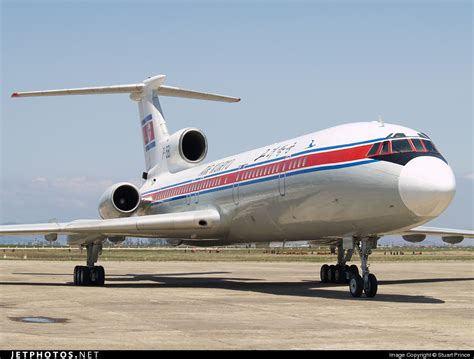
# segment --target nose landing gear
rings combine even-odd
[[[371,253],[373,248],[376,248],[377,242],[378,237],[370,237],[368,238],[364,238],[360,240],[355,242],[355,247],[361,259],[361,263],[362,277],[358,274],[352,276],[350,280],[349,285],[350,292],[353,297],[360,297],[363,291],[367,297],[371,298],[375,296],[377,292],[378,288],[378,283],[377,279],[375,275],[369,272],[368,258]]]

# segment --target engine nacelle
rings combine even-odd
[[[112,243],[115,245],[119,245],[120,244],[126,240],[126,237],[124,236],[116,236],[112,237],[108,237],[107,239]]]
[[[404,235],[402,236],[404,240],[413,243],[418,243],[423,241],[424,239],[425,241],[426,235],[424,234],[411,234],[409,235]]]
[[[168,138],[165,142],[163,155],[167,158],[168,168],[170,172],[177,172],[194,166],[202,162],[205,158],[207,154],[208,146],[206,137],[202,131],[196,128],[186,128],[176,132]]]
[[[457,244],[462,242],[464,238],[463,236],[443,236],[442,239],[445,243],[452,244]]]
[[[100,216],[104,219],[124,217],[127,217],[133,214],[139,207],[141,200],[140,192],[134,184],[126,183],[118,183],[108,188],[100,198],[98,208]]]

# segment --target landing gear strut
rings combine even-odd
[[[365,238],[355,238],[349,240],[350,246],[342,243],[337,246],[337,252],[338,258],[337,265],[330,265],[324,264],[321,268],[320,272],[321,282],[326,283],[349,283],[349,288],[350,292],[353,297],[360,297],[363,291],[367,297],[373,297],[377,294],[378,285],[377,278],[373,274],[369,272],[368,257],[372,253],[372,249],[376,248],[378,237],[369,237]],[[362,275],[360,275],[358,267],[354,265],[349,266],[345,264],[351,260],[354,251],[357,251],[361,260],[361,267]],[[334,254],[336,247],[332,247],[331,250]]]
[[[102,243],[97,244],[89,244],[86,246],[87,250],[87,266],[76,266],[74,269],[74,276],[73,274],[74,285],[89,286],[103,286],[105,281],[105,269],[101,266],[95,266],[96,261],[97,263],[98,258],[102,251]]]
[[[377,294],[378,284],[377,278],[373,274],[369,272],[368,258],[371,253],[373,248],[376,248],[378,237],[370,237],[368,238],[364,238],[356,241],[355,247],[359,255],[361,260],[361,264],[362,276],[358,274],[352,276],[349,283],[349,288],[350,292],[353,297],[360,297],[363,291],[367,297],[373,297]]]

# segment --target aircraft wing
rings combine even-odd
[[[192,239],[208,239],[217,238],[222,235],[222,226],[220,213],[215,209],[205,209],[192,211],[120,218],[110,219],[76,220],[71,222],[59,223],[26,224],[18,225],[6,225],[0,226],[0,236],[11,235],[48,235],[55,234],[78,235],[101,235],[106,237],[113,236],[156,237]]]
[[[470,230],[465,230],[453,229],[443,228],[431,227],[419,226],[402,233],[405,234],[422,234],[436,236],[441,236],[445,237],[454,236],[461,236],[467,238],[474,238],[474,231]]]

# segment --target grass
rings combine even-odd
[[[335,262],[337,257],[325,248],[305,249],[237,249],[232,248],[216,249],[150,248],[104,248],[100,261],[220,261],[229,262],[236,261],[275,262]],[[370,262],[407,261],[419,261],[474,260],[474,248],[410,248],[387,249],[383,248],[376,249],[370,257]],[[85,261],[86,257],[86,250],[81,251],[77,248],[59,247],[52,248],[16,247],[0,247],[0,260],[20,260]],[[354,255],[354,259],[358,257]]]

